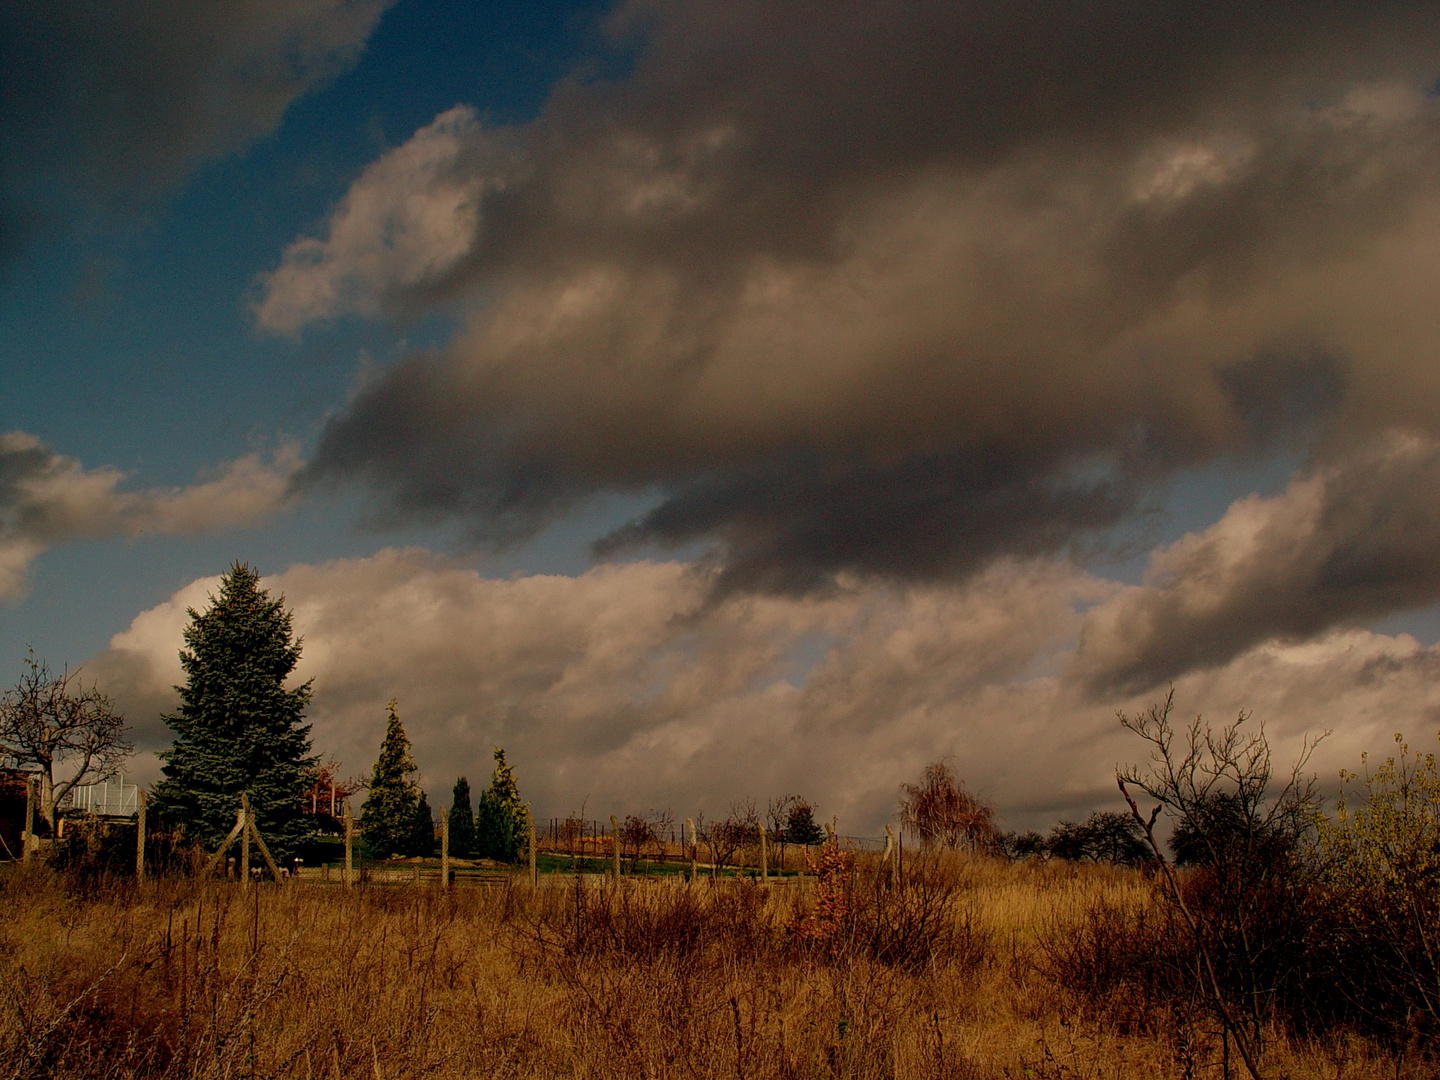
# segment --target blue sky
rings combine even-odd
[[[127,473],[127,487],[179,486],[231,459],[286,439],[312,443],[325,416],[342,402],[364,355],[382,363],[409,346],[444,337],[444,315],[402,326],[346,325],[314,341],[276,340],[257,333],[247,305],[256,275],[271,267],[289,240],[317,223],[369,161],[457,102],[473,102],[498,122],[521,122],[535,115],[552,83],[597,49],[593,25],[602,4],[450,4],[419,1],[388,9],[353,67],[298,98],[275,131],[238,153],[199,162],[190,174],[132,215],[100,214],[42,235],[9,265],[0,298],[0,331],[6,344],[5,389],[0,396],[0,429],[28,431],[88,466],[110,464]],[[77,544],[52,551],[35,566],[27,596],[0,611],[0,649],[17,672],[24,648],[76,662],[96,651],[138,610],[239,557],[266,568],[370,551],[383,542],[446,544],[446,529],[392,530],[383,539],[353,526],[356,510],[341,497],[332,504],[286,511],[256,530],[186,538]],[[536,568],[578,568],[583,554],[564,542],[537,546]]]
[[[417,754],[432,784],[501,739],[558,813],[592,793],[609,800],[757,797],[802,785],[869,822],[924,761],[949,754],[1018,821],[1095,804],[1117,745],[1108,720],[1177,684],[1207,714],[1271,700],[1286,737],[1347,723],[1346,752],[1387,726],[1434,727],[1429,684],[1440,614],[1440,388],[1435,377],[1439,33],[1423,5],[1263,4],[1243,13],[1160,4],[1139,21],[1110,4],[1080,14],[1002,3],[814,11],[802,4],[513,4],[315,0],[191,9],[153,1],[88,22],[79,5],[6,15],[9,120],[0,155],[0,559],[0,669],[17,678],[24,649],[104,675],[154,750],[186,601],[237,558],[258,565],[313,621],[317,746],[360,771],[390,696],[414,699]],[[1083,741],[1027,780],[1002,763],[1029,716],[1082,717]],[[337,617],[362,579],[395,603],[383,643]],[[484,640],[510,667],[462,652],[435,673],[420,630],[447,618],[450,641]],[[610,589],[636,606],[633,639],[597,629],[616,605],[544,643]],[[875,767],[809,779],[807,737],[849,761],[863,744]],[[390,690],[369,685],[369,648],[407,659]],[[439,588],[512,612],[506,629]]]

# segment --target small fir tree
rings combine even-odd
[[[361,828],[371,855],[382,858],[407,853],[415,831],[419,792],[411,776],[417,771],[410,753],[410,742],[397,713],[397,702],[393,699],[387,704],[388,714],[387,727],[378,758],[371,775],[368,794],[362,806]]]
[[[260,574],[248,565],[236,562],[222,579],[220,589],[203,613],[190,608],[180,659],[187,681],[176,688],[182,701],[178,712],[161,717],[177,734],[173,746],[161,753],[163,778],[152,792],[152,810],[210,850],[219,846],[235,822],[241,793],[248,791],[260,831],[277,859],[292,857],[310,830],[301,808],[307,773],[314,765],[304,711],[312,695],[311,682],[287,690],[285,683],[301,657],[301,640],[292,636],[292,616],[284,607],[284,598],[273,599],[259,586]]]
[[[436,853],[436,837],[434,817],[426,795],[422,789],[419,795],[411,825],[410,835],[407,847],[407,854],[423,858],[433,857]]]
[[[784,827],[784,838],[786,842],[801,845],[814,845],[823,843],[826,837],[824,831],[814,818],[814,809],[810,804],[802,799],[797,799],[790,807]]]
[[[491,786],[480,798],[476,826],[476,843],[479,856],[513,863],[526,841],[529,827],[528,810],[521,801],[513,771],[506,763],[503,749],[496,747],[494,753],[496,764]]]
[[[467,778],[462,776],[457,779],[452,792],[452,805],[449,812],[450,848],[452,854],[462,857],[469,857],[475,855],[476,841],[475,822],[471,793]]]

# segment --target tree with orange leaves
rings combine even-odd
[[[947,760],[942,759],[925,767],[920,784],[903,784],[900,810],[902,827],[917,835],[925,848],[938,844],[952,850],[983,851],[993,849],[999,837],[994,810],[966,789],[963,783],[958,782]]]

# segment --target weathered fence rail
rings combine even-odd
[[[741,840],[720,847],[687,817],[679,830],[668,826],[665,837],[652,830],[646,839],[627,838],[616,815],[603,824],[599,819],[555,818],[535,822],[528,836],[528,865],[511,869],[458,865],[450,850],[448,816],[441,816],[438,830],[441,852],[438,864],[361,864],[355,857],[356,822],[346,806],[341,817],[345,858],[342,866],[276,865],[260,832],[248,795],[242,793],[235,826],[218,849],[210,855],[201,874],[206,877],[224,866],[226,877],[238,877],[244,888],[252,878],[250,852],[252,840],[271,875],[279,882],[357,884],[510,887],[522,879],[538,886],[541,875],[539,856],[547,856],[546,877],[674,877],[680,872],[690,879],[742,876],[782,883],[801,881],[814,867],[812,846],[788,844],[756,824]],[[878,851],[886,862],[903,863],[903,850],[889,825],[883,837],[844,836],[828,825],[826,846],[837,846],[853,851]],[[146,875],[146,797],[143,789],[132,788],[127,791],[137,827],[134,875],[142,881]],[[227,855],[238,840],[240,851],[238,863]],[[31,852],[27,827],[25,853]]]

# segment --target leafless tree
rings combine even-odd
[[[747,843],[757,839],[759,820],[752,801],[732,802],[728,815],[724,819],[699,826],[699,838],[709,849],[714,872],[718,876],[739,850]]]
[[[1274,785],[1270,746],[1263,730],[1247,730],[1248,712],[1216,731],[1198,717],[1178,731],[1170,718],[1175,704],[1173,687],[1164,701],[1137,715],[1118,714],[1121,723],[1151,746],[1148,768],[1129,767],[1116,774],[1119,789],[1155,856],[1170,898],[1191,934],[1196,961],[1194,977],[1222,1024],[1225,1061],[1232,1037],[1251,1076],[1259,1080],[1263,1040],[1281,984],[1305,964],[1308,932],[1317,915],[1307,884],[1312,869],[1301,855],[1301,840],[1312,826],[1319,801],[1315,778],[1305,771],[1318,739],[1307,738],[1286,782]],[[1154,828],[1162,809],[1170,813],[1202,863],[1205,888],[1189,895],[1166,859]],[[1157,802],[1148,815],[1143,813],[1129,788],[1134,786]]]
[[[662,853],[664,839],[670,832],[673,826],[673,815],[669,809],[659,810],[652,809],[648,815],[627,815],[621,827],[620,834],[623,854],[628,848],[631,858],[638,860],[648,848]]]
[[[990,850],[996,845],[999,835],[995,822],[994,811],[957,781],[947,761],[941,760],[928,765],[923,772],[921,784],[903,784],[900,810],[902,826],[917,835],[925,846],[940,844],[949,849]]]
[[[651,843],[655,835],[647,817],[632,814],[627,816],[621,824],[619,833],[622,859],[629,851],[631,859],[638,860],[643,849]]]
[[[783,868],[784,864],[786,844],[790,841],[786,828],[792,808],[801,801],[797,795],[786,795],[769,799],[765,816],[767,828],[776,845],[776,868]]]
[[[17,684],[0,697],[0,754],[13,760],[18,767],[37,766],[41,779],[40,813],[53,831],[57,804],[77,785],[113,776],[133,749],[126,735],[126,721],[107,696],[92,683],[87,687],[80,678],[79,670],[54,674],[43,661],[37,662],[31,652],[24,660],[26,671]],[[57,784],[55,774],[58,764],[69,776]]]

